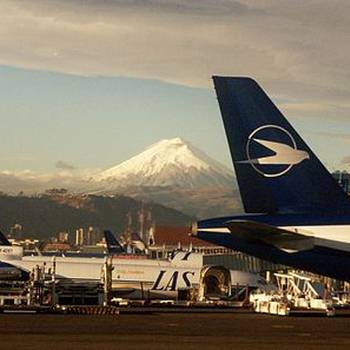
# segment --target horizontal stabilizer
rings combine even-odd
[[[311,250],[314,246],[314,238],[290,231],[282,229],[266,224],[252,221],[240,220],[234,220],[228,222],[226,225],[232,233],[239,238],[251,242],[260,242],[271,245],[283,250],[295,252],[296,251]]]
[[[104,233],[104,235],[107,247],[107,250],[109,254],[117,254],[124,253],[125,251],[121,244],[120,244],[111,231],[107,230],[105,230]]]

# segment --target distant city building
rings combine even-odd
[[[58,242],[61,243],[67,243],[69,240],[69,233],[67,232],[59,232],[58,237]]]
[[[83,246],[84,244],[84,229],[82,228],[80,228],[76,230],[75,241],[75,245],[78,246]]]
[[[22,239],[23,233],[23,226],[21,224],[15,223],[10,229],[10,234],[11,238],[18,240]]]
[[[88,229],[80,228],[76,230],[75,235],[75,245],[78,246],[94,246],[101,239],[99,231],[94,228],[94,227],[90,226]]]
[[[130,238],[132,233],[137,232],[142,240],[147,241],[148,239],[148,235],[149,231],[153,224],[152,211],[149,207],[145,206],[143,201],[139,210],[135,213],[131,212],[131,211],[127,213],[126,223],[126,228],[123,236]]]
[[[86,237],[85,245],[96,245],[98,237],[97,233],[94,228],[95,227],[90,226],[88,229]]]
[[[42,250],[45,251],[64,251],[71,250],[71,248],[70,244],[66,242],[67,243],[61,242],[52,242],[54,243],[49,242],[45,244]]]

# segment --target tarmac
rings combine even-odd
[[[0,350],[15,349],[47,350],[64,349],[68,350],[93,349],[105,350],[114,349],[193,349],[197,350],[212,349],[323,349],[350,349],[350,317],[336,317],[330,318],[322,316],[312,317],[284,317],[256,314],[238,311],[230,313],[164,313],[142,314],[125,314],[109,316],[63,315],[38,314],[34,315],[0,314]]]

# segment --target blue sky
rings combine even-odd
[[[2,92],[0,111],[1,128],[0,133],[2,144],[0,151],[1,169],[47,171],[54,169],[56,161],[63,160],[77,167],[90,168],[104,168],[118,163],[141,151],[146,147],[164,138],[171,138],[179,136],[191,142],[222,162],[230,164],[222,125],[213,91],[209,89],[193,88],[150,80],[115,77],[82,77],[55,73],[0,67],[0,88]]]
[[[41,172],[53,171],[57,162],[61,161],[78,168],[106,168],[116,164],[142,151],[146,147],[164,138],[181,137],[195,145],[231,168],[227,145],[222,123],[213,89],[207,88],[194,88],[152,80],[117,77],[85,77],[40,71],[14,68],[1,66],[0,71],[0,87],[2,94],[0,109],[1,130],[0,169],[17,171],[28,169]],[[317,118],[304,118],[300,116],[291,118],[295,125],[328,165],[334,168],[341,158],[347,155],[347,140],[335,137],[331,143],[325,143],[325,134],[334,135],[343,131],[343,123],[330,119],[321,121]]]
[[[274,99],[287,117],[331,170],[341,167],[349,167],[350,121],[350,57],[348,16],[350,4],[347,0],[334,0],[331,7],[328,0],[287,1],[219,0],[146,0],[142,1],[126,0],[51,0],[3,0],[0,4],[2,19],[0,23],[0,102],[1,137],[0,170],[20,171],[29,169],[35,172],[49,173],[55,170],[57,163],[81,169],[107,168],[129,158],[161,139],[181,136],[231,168],[225,136],[210,78],[212,74],[247,75],[254,77]]]

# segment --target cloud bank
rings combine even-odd
[[[73,165],[68,162],[61,160],[60,160],[55,163],[55,167],[58,169],[67,170],[72,170],[76,169],[74,165]]]
[[[32,194],[41,193],[50,188],[65,188],[74,192],[83,192],[87,188],[91,188],[90,178],[102,170],[97,168],[91,169],[65,169],[61,169],[49,173],[37,172],[27,169],[28,170],[14,171],[8,170],[0,171],[0,192],[11,194],[16,194],[20,192],[27,194]]]
[[[247,75],[255,77],[270,91],[287,101],[283,106],[291,115],[341,118],[348,118],[350,107],[350,47],[348,43],[350,32],[348,17],[350,10],[350,2],[343,0],[294,0],[236,0],[103,0],[3,0],[0,4],[0,64],[32,69],[36,69],[88,76],[126,76],[155,79],[192,86],[209,87],[212,74]]]
[[[347,156],[343,158],[341,163],[344,165],[345,165],[350,168],[350,155]]]

